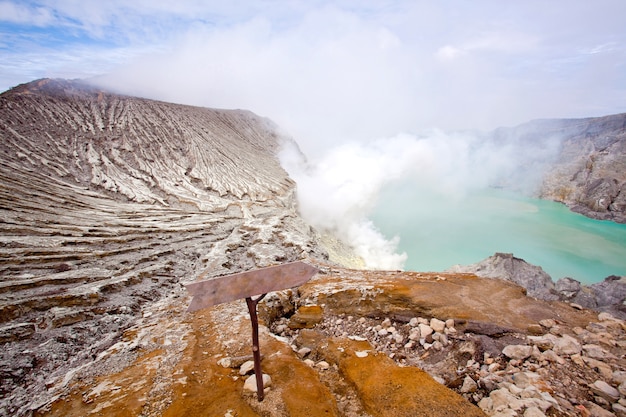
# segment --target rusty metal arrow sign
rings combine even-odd
[[[260,362],[260,350],[258,336],[257,304],[269,292],[295,287],[304,284],[319,270],[303,262],[293,262],[286,264],[253,270],[198,282],[186,285],[187,290],[193,297],[187,311],[192,312],[200,309],[235,300],[245,298],[250,315],[252,327],[252,334],[254,366],[257,385],[257,392],[258,400],[262,401],[264,397],[264,392],[262,374]]]
[[[299,261],[249,271],[193,283],[185,285],[187,289],[193,297],[187,311],[191,312],[222,303],[253,296],[298,286],[308,281],[318,270],[314,267]]]

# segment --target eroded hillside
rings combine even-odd
[[[0,356],[1,408],[8,416],[23,413],[47,395],[45,387],[64,379],[71,371],[88,364],[107,348],[118,342],[121,334],[146,313],[145,309],[158,300],[185,295],[181,285],[207,270],[214,275],[313,256],[322,257],[310,228],[296,215],[293,198],[294,186],[275,157],[281,141],[271,123],[249,112],[204,109],[108,94],[76,82],[44,80],[15,88],[0,97],[0,342],[4,343]]]

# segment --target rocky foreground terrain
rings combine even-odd
[[[249,112],[204,109],[116,95],[76,82],[43,79],[0,94],[0,344],[0,415],[15,416],[444,416],[626,416],[626,325],[622,319],[621,277],[612,277],[606,286],[592,289],[569,282],[549,283],[532,267],[510,255],[498,254],[474,270],[431,273],[354,270],[359,261],[345,245],[312,229],[298,217],[295,186],[275,158],[284,138],[270,122]],[[242,299],[187,314],[190,298],[183,285],[193,281],[302,259],[320,272],[300,288],[271,293],[260,303],[262,368],[271,380],[263,403],[246,388],[251,356],[250,321]]]

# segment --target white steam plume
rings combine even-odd
[[[535,186],[541,164],[554,156],[558,147],[558,140],[549,140],[531,147],[526,143],[511,141],[500,143],[468,133],[447,134],[437,129],[422,135],[401,134],[391,138],[377,140],[365,144],[352,142],[330,149],[324,156],[309,164],[295,147],[286,146],[281,153],[281,163],[298,185],[298,197],[301,214],[312,225],[323,230],[331,231],[354,248],[355,252],[364,259],[368,268],[385,269],[402,269],[407,257],[406,253],[396,254],[399,241],[398,236],[388,239],[380,233],[369,217],[378,201],[380,190],[396,181],[408,181],[417,189],[431,194],[436,193],[457,202],[470,192],[493,185],[514,185],[517,189],[528,190]],[[526,168],[530,169],[534,175],[528,175]]]

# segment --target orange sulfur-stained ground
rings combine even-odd
[[[364,272],[333,268],[300,287],[294,305],[318,305],[324,317],[321,323],[301,326],[291,339],[275,335],[262,325],[260,335],[263,372],[271,376],[272,382],[261,403],[252,392],[244,392],[244,382],[248,375],[239,375],[239,365],[251,357],[251,329],[245,303],[241,300],[190,313],[184,313],[189,298],[179,297],[157,307],[145,320],[126,332],[124,339],[99,358],[93,366],[49,388],[58,391],[57,401],[37,410],[34,415],[75,417],[94,416],[128,417],[173,416],[239,417],[256,416],[346,416],[350,417],[485,416],[480,409],[415,366],[402,366],[358,334],[331,335],[322,330],[329,320],[349,316],[351,320],[411,316],[453,318],[462,321],[475,320],[523,330],[540,320],[550,318],[569,326],[584,325],[594,316],[589,312],[575,310],[563,304],[542,302],[528,298],[520,288],[504,281],[485,279],[466,274],[425,274],[390,272]]]

